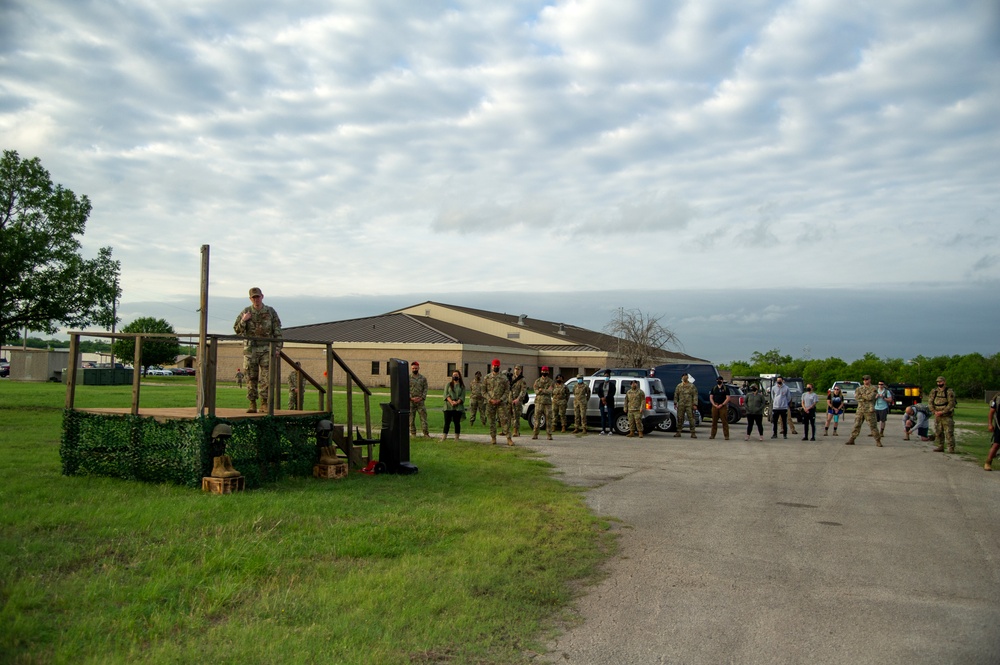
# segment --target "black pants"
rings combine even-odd
[[[774,409],[772,413],[773,431],[773,435],[776,436],[778,432],[778,420],[781,419],[782,423],[782,433],[787,439],[788,425],[788,409]]]
[[[444,428],[443,433],[446,437],[449,432],[450,423],[454,423],[456,435],[460,435],[462,415],[464,415],[462,411],[454,410],[446,410],[444,413]]]
[[[757,428],[759,436],[763,436],[763,428],[762,424],[763,420],[763,414],[751,414],[747,413],[747,428],[746,433],[748,437],[751,433],[755,423]]]
[[[803,411],[802,417],[804,426],[804,430],[803,434],[804,440],[810,438],[809,432],[811,424],[812,430],[812,437],[815,438],[816,430],[816,416],[815,409],[811,409],[807,412]]]

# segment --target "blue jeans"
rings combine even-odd
[[[601,427],[602,431],[608,430],[613,432],[613,407],[602,403],[600,406],[601,422]]]

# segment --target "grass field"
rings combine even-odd
[[[615,546],[606,526],[590,516],[579,492],[552,478],[549,465],[524,449],[413,439],[410,455],[421,471],[415,476],[370,476],[354,473],[337,482],[298,477],[238,495],[216,496],[180,487],[60,475],[59,448],[64,387],[54,384],[24,384],[0,381],[0,663],[238,662],[243,663],[526,663],[561,621],[572,620],[570,603],[581,582],[591,580]],[[195,404],[192,378],[150,377],[142,390],[143,406],[186,406]],[[79,386],[76,406],[128,406],[131,387]],[[244,406],[244,392],[224,384],[219,391],[220,406]],[[336,394],[336,421],[343,422],[344,395]],[[441,431],[441,411],[432,409],[432,430]],[[364,403],[355,395],[355,413],[360,419]]]

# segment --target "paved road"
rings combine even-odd
[[[998,665],[1000,654],[1000,472],[989,473],[967,460],[930,451],[931,445],[903,440],[896,416],[881,449],[863,435],[854,447],[843,446],[844,434],[807,443],[790,434],[788,439],[743,442],[744,421],[734,428],[732,440],[709,440],[703,426],[697,440],[654,434],[641,440],[616,437],[558,435],[553,442],[519,439],[517,443],[537,445],[568,483],[587,487],[586,500],[596,513],[612,519],[620,535],[620,554],[609,563],[607,577],[578,601],[582,622],[551,643],[550,662],[575,664],[716,663],[976,663]]]

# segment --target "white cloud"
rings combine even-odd
[[[124,290],[167,298],[197,290],[200,245],[211,244],[215,287],[239,296],[264,277],[267,292],[322,295],[453,290],[456,275],[467,289],[545,291],[594,289],[565,265],[573,258],[644,255],[660,262],[672,288],[704,288],[708,266],[722,266],[736,276],[731,288],[756,288],[762,266],[781,266],[793,284],[815,275],[828,285],[857,286],[866,268],[876,265],[899,284],[923,277],[928,262],[901,250],[903,239],[950,267],[943,278],[961,282],[969,273],[995,275],[976,242],[947,242],[940,238],[976,238],[997,222],[1000,151],[1000,22],[989,0],[866,3],[825,0],[724,2],[609,0],[419,2],[152,2],[17,0],[0,5],[0,126],[7,148],[40,158],[55,179],[94,202],[86,246],[112,245],[122,262]],[[604,278],[601,288],[630,287],[634,278],[625,271]],[[677,259],[702,270],[676,270]]]

